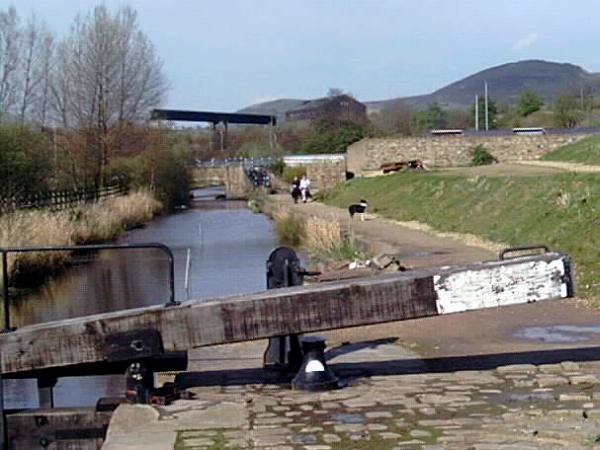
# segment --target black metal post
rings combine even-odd
[[[0,250],[2,253],[2,272],[3,294],[3,303],[4,325],[4,330],[6,331],[10,330],[10,311],[9,300],[8,277],[8,267],[7,252],[3,250]]]
[[[7,450],[7,435],[6,420],[4,408],[4,401],[3,384],[1,368],[0,366],[0,450]],[[0,350],[0,357],[1,355],[1,348]]]

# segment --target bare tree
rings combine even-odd
[[[0,117],[6,113],[11,111],[17,101],[18,80],[17,73],[19,61],[19,42],[20,38],[19,21],[16,11],[14,7],[10,7],[7,11],[0,11]]]
[[[36,75],[39,82],[39,89],[36,107],[34,113],[34,119],[39,123],[42,128],[46,126],[48,118],[48,113],[50,101],[51,89],[51,64],[53,63],[54,49],[54,36],[47,31],[43,31],[40,36],[40,43],[38,63],[36,69]]]
[[[388,134],[397,134],[409,135],[412,133],[411,120],[414,110],[411,105],[402,101],[395,101],[395,102],[385,106],[382,110],[373,115],[372,120],[377,127]]]
[[[93,133],[93,146],[96,152],[97,182],[103,183],[111,151],[117,146],[120,123],[143,120],[151,107],[159,105],[166,94],[167,86],[162,70],[162,62],[155,53],[153,45],[139,27],[135,11],[128,7],[122,8],[113,16],[105,6],[97,6],[88,16],[77,17],[69,35],[57,48],[57,71],[53,77],[52,89],[53,109],[65,127],[70,126]]]
[[[40,62],[41,38],[42,28],[33,14],[22,32],[21,48],[19,54],[21,60],[20,63],[19,77],[22,83],[20,93],[19,119],[24,124],[27,112],[36,99],[41,80],[37,69]]]
[[[342,89],[333,87],[331,88],[329,88],[327,92],[327,97],[333,98],[341,95],[344,95],[344,91]]]

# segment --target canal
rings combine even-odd
[[[224,193],[219,187],[194,191],[194,198],[189,208],[155,220],[145,227],[127,232],[118,242],[123,243],[161,242],[172,249],[175,259],[175,300],[198,299],[260,291],[265,289],[265,262],[276,241],[271,223],[266,216],[248,211],[245,202],[214,200]],[[27,324],[163,303],[169,300],[169,281],[168,260],[163,253],[155,249],[118,251],[102,251],[92,255],[79,255],[72,266],[63,275],[52,280],[34,294],[15,300],[11,305],[11,320],[16,326]],[[56,406],[75,406],[92,405],[101,396],[122,396],[124,391],[124,376],[95,376],[66,378],[60,379],[55,389]],[[7,408],[24,408],[37,407],[37,392],[35,380],[5,380],[5,399]],[[186,281],[186,266],[189,274]]]

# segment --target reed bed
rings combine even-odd
[[[21,211],[0,216],[0,247],[49,246],[77,245],[110,241],[127,229],[147,222],[162,209],[162,205],[148,191],[137,191],[126,196],[109,198],[94,204],[83,204],[73,209],[54,212],[45,210]],[[45,271],[50,272],[56,270],[68,261],[70,255],[66,252],[34,252],[8,255],[8,268],[11,276],[17,275],[21,277],[31,272]]]
[[[311,216],[303,220],[297,218],[289,214],[274,213],[276,232],[281,243],[295,247],[299,247],[306,252],[312,262],[328,265],[332,263],[348,262],[358,259],[367,259],[366,255],[358,249],[355,241],[349,234],[335,216],[327,217]]]

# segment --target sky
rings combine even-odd
[[[77,13],[85,14],[100,2],[115,11],[126,4],[137,10],[141,28],[151,40],[163,62],[170,89],[165,107],[196,110],[235,111],[250,104],[281,98],[313,98],[325,96],[329,88],[339,88],[352,94],[362,102],[429,93],[463,77],[496,65],[528,59],[539,59],[576,64],[591,72],[600,72],[600,60],[597,49],[600,38],[600,2],[596,0],[409,0],[103,0],[0,0],[0,10],[13,4],[23,20],[34,11],[58,36],[66,34]]]

